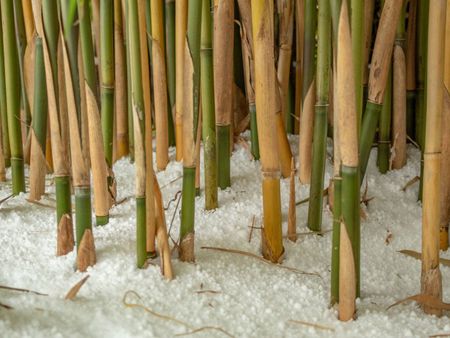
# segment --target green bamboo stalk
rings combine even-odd
[[[363,102],[363,85],[364,63],[364,44],[365,40],[364,29],[364,14],[365,0],[351,0],[351,25],[352,45],[352,49],[355,77],[355,89],[357,113],[358,130],[360,130],[361,120],[362,120]]]
[[[342,198],[342,178],[337,176],[333,178],[334,189],[333,202],[333,227],[332,231],[331,270],[331,297],[330,302],[332,305],[339,302],[339,258],[341,222],[342,216],[341,204]]]
[[[202,0],[190,0],[188,4],[187,31],[187,47],[190,52],[185,54],[185,88],[192,88],[192,92],[186,92],[184,101],[185,105],[192,105],[192,107],[187,107],[183,114],[183,178],[181,219],[180,232],[180,258],[184,261],[194,261],[194,229],[195,197],[195,173],[196,169],[195,146],[198,125],[200,96],[200,42],[201,24]]]
[[[213,61],[212,50],[212,30],[210,10],[211,6],[211,0],[203,0],[202,9],[201,46],[201,85],[202,107],[202,117],[204,153],[205,179],[205,209],[210,210],[218,207],[217,194],[217,173],[216,150],[215,112],[214,101]]]
[[[317,65],[316,82],[317,100],[315,108],[313,147],[311,175],[310,200],[308,211],[308,227],[314,231],[320,231],[322,222],[323,195],[322,193],[324,182],[324,178],[326,159],[327,119],[328,115],[329,95],[329,75],[331,47],[331,36],[329,0],[319,0],[318,5],[318,33],[317,56]]]
[[[14,10],[12,1],[1,0],[1,11],[3,31],[4,54],[5,78],[7,105],[8,127],[10,141],[11,151],[12,183],[12,194],[17,195],[21,192],[25,192],[24,161],[23,156],[22,139],[20,119],[20,84],[19,69],[18,48],[16,40],[14,21]]]
[[[416,51],[417,21],[417,0],[412,0],[409,2],[408,21],[406,36],[406,41],[404,49],[406,50],[406,73],[407,105],[406,107],[407,111],[407,135],[414,140],[416,139],[416,127],[415,123],[416,115]]]
[[[25,125],[28,135],[28,130],[31,123],[31,115],[30,108],[25,87],[24,72],[24,56],[27,44],[27,41],[25,27],[23,12],[22,1],[14,1],[14,13],[15,17],[16,37],[18,45],[18,50],[20,78],[21,94],[21,103],[23,110],[24,108]]]
[[[168,128],[169,146],[175,146],[174,114],[175,108],[175,94],[176,96],[175,87],[176,83],[175,78],[175,0],[165,0],[165,16],[166,58],[166,69],[169,99],[168,122]]]
[[[66,43],[70,66],[71,72],[73,79],[73,87],[75,98],[75,105],[79,121],[81,121],[81,105],[78,64],[77,60],[78,58],[78,32],[76,12],[76,3],[72,1],[60,0],[60,5],[64,37]]]
[[[45,74],[45,68],[43,54],[42,39],[38,36],[35,41],[35,50],[34,89],[32,129],[32,133],[30,163],[30,182],[29,186],[30,194],[30,199],[35,200],[39,200],[45,191],[45,176],[46,172],[45,168],[46,140],[47,137],[48,109]]]
[[[377,163],[380,173],[385,174],[389,169],[390,154],[391,136],[392,103],[392,69],[391,69],[388,77],[383,104],[380,116],[379,127],[379,134],[377,158]]]
[[[127,103],[128,113],[127,111],[128,119],[128,138],[129,148],[130,162],[133,163],[134,161],[134,133],[132,99],[133,93],[132,95],[131,74],[130,54],[129,41],[130,39],[127,19],[128,17],[128,7],[125,3],[125,0],[121,0],[124,8],[124,24],[125,30],[124,37],[125,41],[126,59],[127,83],[128,83],[127,90]]]
[[[418,196],[418,200],[422,201],[423,179],[424,167],[423,152],[425,140],[426,120],[427,92],[427,58],[429,15],[430,0],[418,0],[417,25],[417,46],[416,63],[417,67],[416,72],[416,129],[416,139],[422,152],[420,171],[420,182]]]
[[[139,24],[137,4],[137,0],[127,0],[127,15],[126,19],[128,35],[128,45],[130,60],[132,101],[133,117],[135,132],[134,132],[136,151],[135,156],[137,168],[141,174],[136,175],[136,236],[137,268],[143,268],[147,257],[146,242],[146,206],[145,183],[145,165],[144,142],[144,102],[141,73],[142,69],[140,54]]]
[[[2,138],[3,152],[5,160],[5,166],[8,167],[11,165],[10,159],[11,155],[8,127],[7,108],[6,95],[5,72],[4,63],[3,32],[3,28],[0,24],[0,113],[2,132]],[[1,15],[1,8],[0,10],[0,17]]]
[[[104,149],[106,161],[109,167],[112,168],[113,160],[113,139],[114,103],[114,96],[115,92],[114,83],[115,74],[114,71],[114,19],[114,0],[101,0],[100,5],[100,27],[101,79],[102,83],[101,88],[101,117]]]
[[[85,186],[81,187],[74,187],[75,201],[75,215],[76,235],[76,239],[77,249],[78,249],[84,234],[85,230],[92,229],[92,225],[91,194],[91,190],[90,186]]]
[[[83,63],[84,67],[85,80],[92,91],[98,103],[99,102],[98,83],[96,72],[94,52],[94,47],[92,37],[92,31],[90,14],[89,1],[87,0],[77,0],[79,21],[80,39]]]

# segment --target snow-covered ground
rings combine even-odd
[[[259,254],[260,234],[256,229],[249,244],[249,227],[252,217],[256,215],[256,227],[261,223],[261,184],[259,163],[251,160],[246,149],[238,145],[232,157],[232,188],[219,192],[220,209],[204,212],[204,196],[196,199],[196,264],[189,264],[173,259],[176,278],[170,282],[164,281],[156,264],[142,270],[135,268],[135,215],[133,198],[111,210],[111,219],[108,225],[94,228],[98,263],[86,273],[74,272],[74,252],[64,257],[56,257],[55,209],[26,202],[26,193],[0,204],[0,285],[29,289],[47,294],[43,296],[0,289],[0,303],[12,306],[11,310],[0,307],[0,337],[171,337],[185,333],[200,337],[226,337],[220,330],[206,329],[196,333],[191,332],[203,327],[219,327],[235,337],[422,337],[450,331],[449,317],[438,318],[425,315],[415,302],[385,310],[397,300],[420,292],[420,262],[396,252],[402,249],[421,250],[421,208],[416,200],[418,183],[404,192],[400,189],[419,172],[419,151],[408,148],[409,162],[404,169],[380,175],[375,166],[376,151],[373,151],[368,172],[369,197],[373,197],[366,210],[367,219],[362,221],[361,266],[361,299],[357,300],[358,320],[346,323],[338,322],[336,309],[329,307],[331,232],[326,232],[323,236],[304,235],[295,243],[284,241],[286,255],[283,264],[303,271],[318,273],[321,277],[299,274],[240,255],[204,250],[202,246],[226,247]],[[166,206],[181,187],[182,165],[172,161],[164,172],[157,173]],[[119,199],[133,196],[134,182],[134,167],[124,158],[114,166],[117,178]],[[289,179],[281,183],[284,232],[287,225]],[[63,300],[68,290],[88,273],[90,277],[73,301]],[[297,207],[297,232],[306,233],[307,203]],[[450,268],[442,266],[444,300],[450,300]],[[171,318],[159,318],[141,308],[126,307],[122,299],[129,289],[139,294],[129,293],[125,302],[144,305],[155,312]],[[48,194],[41,203],[54,206],[54,189],[49,178]],[[297,183],[297,201],[308,196],[308,188]],[[331,213],[325,208],[323,230],[331,229]],[[179,217],[177,210],[171,234],[174,239],[178,238]],[[0,199],[9,194],[10,184],[0,185]],[[171,203],[166,213],[168,224],[174,213],[176,203]],[[317,324],[322,328],[291,322],[295,320]],[[294,136],[291,140],[294,151],[297,143]],[[332,168],[328,165],[326,183]],[[450,258],[450,253],[442,253],[443,257]]]

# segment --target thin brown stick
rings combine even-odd
[[[267,264],[271,265],[293,272],[306,275],[316,276],[322,278],[318,273],[305,272],[298,269],[274,263],[258,255],[249,252],[233,249],[232,249],[217,247],[202,246],[201,249],[211,250],[229,253],[237,254],[257,259]]]
[[[48,294],[44,294],[39,292],[27,289],[11,287],[7,286],[0,285],[0,289],[2,289],[6,290],[19,292],[30,293],[41,296],[48,296]]]
[[[295,320],[288,320],[288,323],[298,324],[312,327],[317,329],[326,330],[334,332],[335,330],[334,328],[328,327],[320,324],[305,322],[307,321]]]

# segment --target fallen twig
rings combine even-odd
[[[403,299],[396,302],[388,307],[386,310],[388,310],[393,307],[406,302],[410,301],[414,301],[422,305],[426,305],[428,307],[441,310],[450,310],[450,304],[442,302],[439,298],[433,296],[422,294],[418,294]]]
[[[40,206],[52,209],[56,209],[56,206],[52,205],[49,205],[35,200],[27,199],[26,200],[27,202],[38,205],[39,206]]]
[[[297,202],[296,201],[296,206],[309,202],[309,198],[310,197],[306,198]],[[328,195],[328,188],[327,188],[323,190],[323,192],[322,196],[324,197]]]
[[[336,330],[333,328],[329,327],[314,323],[310,323],[305,321],[297,320],[288,320],[288,323],[298,324],[308,326],[319,329],[324,330],[326,330],[334,332]]]
[[[193,334],[204,331],[209,330],[213,330],[218,331],[229,337],[230,337],[234,338],[235,337],[223,329],[219,327],[209,326],[205,326],[207,327],[202,327],[189,332],[185,333],[176,334],[175,336],[184,336]]]
[[[399,252],[405,255],[412,257],[416,259],[421,260],[422,256],[423,255],[419,252],[418,252],[411,250],[401,250],[397,252]],[[445,266],[450,267],[450,260],[448,259],[440,258],[440,264],[444,265]]]
[[[252,238],[253,230],[255,227],[254,228],[255,222],[255,217],[257,216],[253,215],[250,227],[250,230],[248,239],[248,243],[250,243]]]
[[[220,292],[221,291],[211,290],[200,290],[196,291],[197,294],[210,293],[215,294],[219,294]]]
[[[306,272],[290,267],[279,264],[272,263],[272,262],[262,257],[252,253],[244,251],[233,249],[224,248],[218,247],[214,247],[204,246],[200,249],[212,250],[230,253],[239,254],[245,256],[254,258],[259,260],[267,264],[274,266],[291,271],[297,273],[307,275],[316,276],[322,278],[319,273]]]
[[[437,334],[429,336],[429,338],[445,337],[450,337],[450,331],[449,333],[445,333]]]
[[[180,179],[183,177],[181,176],[180,176],[176,178],[162,186],[161,187],[160,189],[163,189],[168,186]]]
[[[0,303],[0,307],[4,308],[8,310],[12,310],[14,308],[6,304]]]
[[[4,203],[5,202],[14,196],[13,195],[12,193],[11,195],[9,195],[4,198],[0,200],[0,204]]]
[[[420,181],[420,177],[419,176],[415,176],[415,177],[408,181],[405,185],[401,190],[405,192],[408,188],[417,182]]]
[[[0,289],[5,289],[5,290],[21,292],[30,293],[35,294],[41,296],[48,296],[48,294],[45,294],[41,293],[31,290],[19,288],[10,287],[8,286],[4,286],[0,285]]]
[[[174,197],[170,200],[169,201],[166,208],[165,206],[164,209],[166,212],[169,208],[172,202],[174,202],[179,198],[177,197],[181,194],[181,190],[180,190],[178,191],[177,191]]]
[[[332,229],[327,229],[329,230],[318,231],[314,231],[304,232],[296,233],[297,236],[305,236],[314,235],[323,236],[324,234],[332,232]],[[282,237],[284,238],[288,238],[288,235],[286,235]]]

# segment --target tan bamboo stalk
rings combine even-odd
[[[292,155],[285,128],[286,115],[288,114],[288,95],[290,68],[291,63],[294,21],[294,5],[292,0],[282,0],[277,3],[279,3],[281,15],[279,30],[279,52],[277,70],[277,77],[279,85],[279,93],[281,101],[281,110],[277,115],[277,124],[278,146],[281,173],[285,178],[290,176],[291,172],[291,163]]]
[[[422,260],[421,293],[442,300],[442,280],[439,263],[440,192],[442,138],[443,79],[444,63],[444,51],[446,0],[434,0],[429,8],[428,49],[428,65],[433,65],[428,67],[427,75],[426,126],[424,159],[422,234]],[[442,315],[442,310],[440,309],[423,306],[424,312],[428,314]]]
[[[124,42],[123,27],[123,19],[121,1],[119,0],[114,0],[114,35],[115,69],[115,86],[125,93],[127,92],[127,83],[126,66]],[[115,111],[116,133],[116,150],[117,148],[116,158],[119,159],[129,154],[128,133],[127,95],[115,95]]]
[[[404,46],[405,48],[405,41],[404,19],[398,23],[397,34],[393,54],[393,118],[392,131],[393,143],[392,156],[392,169],[401,169],[406,163],[406,140],[407,132],[406,99],[406,60]]]
[[[441,187],[441,200],[440,235],[440,249],[446,251],[449,246],[449,233],[450,211],[450,175],[448,169],[450,166],[450,132],[442,132],[442,142]],[[450,130],[450,4],[447,0],[446,29],[445,29],[444,80],[444,89],[442,126],[442,130],[446,131]]]
[[[94,38],[96,55],[98,59],[97,65],[100,65],[100,33],[100,0],[93,0],[91,1],[92,7],[92,25]],[[100,77],[101,72],[98,72],[98,73]],[[101,83],[101,80],[96,83]]]
[[[255,89],[257,113],[257,118],[263,180],[262,184],[263,198],[264,228],[262,234],[262,252],[264,257],[274,262],[281,260],[284,250],[282,242],[281,219],[280,182],[280,175],[276,129],[272,126],[276,123],[276,91],[276,75],[274,65],[274,43],[273,20],[273,1],[267,0],[252,0],[252,17],[255,65]]]
[[[233,67],[234,27],[234,0],[214,0],[214,26],[213,49],[214,85],[216,116],[217,136],[218,158],[218,185],[222,190],[230,185],[230,150],[227,148],[230,146],[229,139],[231,133],[231,129],[233,110]]]
[[[158,170],[164,170],[168,163],[168,148],[169,144],[168,129],[168,97],[167,80],[165,56],[165,34],[163,16],[164,18],[163,4],[163,0],[152,0],[151,5],[152,59],[153,65],[152,69],[154,94],[155,117],[156,135],[156,164]]]
[[[27,40],[27,44],[33,39],[33,35],[35,30],[34,25],[34,20],[33,16],[32,5],[30,0],[21,0],[22,2],[23,16],[24,18],[25,30]]]
[[[145,15],[146,11],[146,0],[138,0],[139,35],[140,47],[140,56],[142,71],[142,83],[144,103],[144,118],[145,132],[144,136],[145,152],[145,189],[146,221],[146,247],[148,255],[154,255],[155,251],[155,239],[156,233],[154,195],[153,166],[153,151],[151,105],[150,80],[150,67],[148,53],[148,49],[146,19]],[[135,125],[139,123],[135,120]],[[165,110],[164,114],[168,115]]]
[[[295,78],[295,114],[297,118],[295,121],[295,133],[298,134],[300,125],[299,120],[301,115],[302,105],[302,94],[303,72],[303,58],[304,36],[304,0],[295,0],[295,11],[296,19],[295,17],[296,33],[296,55]]]
[[[184,107],[183,102],[183,96],[184,98],[183,89],[184,63],[185,42],[187,23],[187,0],[177,0],[175,4],[176,8],[176,49],[176,89],[175,112],[176,156],[176,161],[181,161],[183,157],[183,118],[182,116]]]
[[[155,174],[153,173],[154,188],[154,192],[156,215],[156,236],[158,248],[160,254],[161,268],[161,272],[166,279],[171,280],[173,279],[174,275],[171,262],[171,252],[169,244],[164,210],[161,191]]]

